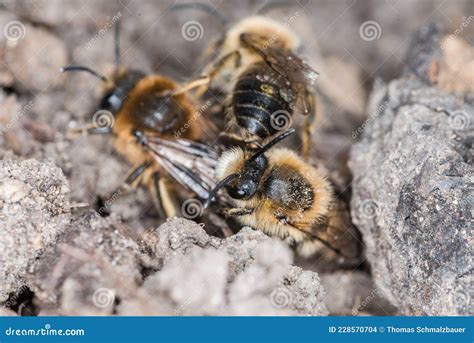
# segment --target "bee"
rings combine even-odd
[[[171,94],[179,87],[172,79],[159,75],[147,75],[140,71],[129,68],[121,64],[120,59],[119,33],[120,28],[118,22],[115,27],[115,67],[111,75],[107,77],[86,66],[76,65],[65,66],[60,71],[65,72],[81,71],[91,73],[102,82],[102,98],[93,118],[93,123],[80,130],[90,133],[113,135],[115,149],[133,166],[121,188],[128,190],[139,185],[145,185],[150,192],[155,206],[161,217],[171,217],[179,214],[176,199],[171,195],[177,192],[175,180],[188,191],[198,195],[201,199],[206,199],[214,184],[213,179],[207,176],[212,175],[217,155],[209,146],[196,142],[203,137],[204,130],[208,127],[193,103],[186,94]]]
[[[183,85],[177,92],[185,92],[198,87],[198,94],[203,95],[212,84],[223,88],[228,95],[227,104],[227,135],[243,140],[247,143],[264,142],[279,132],[288,128],[292,121],[293,113],[301,113],[307,117],[302,134],[302,153],[306,159],[309,155],[311,146],[310,138],[314,130],[317,111],[316,97],[313,90],[318,74],[295,53],[301,46],[299,38],[284,25],[261,15],[266,6],[256,15],[244,19],[230,26],[227,19],[214,8],[202,3],[175,4],[171,9],[197,8],[218,16],[227,28],[223,37],[212,46],[212,50],[217,52],[217,57],[206,66],[202,76]]]
[[[322,244],[330,248],[343,257],[356,258],[360,253],[358,233],[351,223],[350,218],[339,213],[343,210],[340,202],[335,196],[331,184],[320,172],[292,150],[285,148],[271,148],[275,145],[295,132],[293,128],[279,135],[257,150],[245,149],[235,147],[224,152],[218,160],[215,171],[217,183],[203,207],[208,207],[220,189],[224,188],[228,202],[233,207],[225,209],[224,213],[237,219],[240,224],[259,229],[272,236],[277,236],[295,246],[300,255],[308,257],[314,254]]]

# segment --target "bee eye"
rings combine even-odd
[[[238,188],[230,187],[232,188],[228,188],[227,191],[230,197],[234,199],[242,199],[249,195],[247,193],[245,190]]]

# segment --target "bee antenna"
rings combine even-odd
[[[213,16],[219,20],[224,27],[228,26],[229,21],[230,22],[229,18],[216,9],[216,8],[209,4],[197,2],[191,2],[187,3],[180,3],[172,5],[170,8],[171,11],[175,11],[185,9],[194,9],[203,11]]]
[[[118,20],[115,25],[114,30],[114,47],[115,65],[118,66],[119,66],[121,62],[120,49],[120,20]]]
[[[253,161],[271,148],[275,145],[295,132],[295,128],[293,128],[286,131],[280,135],[276,137],[258,150],[254,155],[249,158],[248,162],[252,162]]]
[[[100,74],[94,70],[88,67],[79,65],[69,65],[71,66],[67,66],[61,67],[59,71],[62,73],[64,72],[79,71],[84,71],[89,73],[95,76],[104,82],[109,82],[109,80],[104,76]]]
[[[240,173],[235,173],[229,175],[217,183],[215,187],[211,190],[207,199],[204,204],[204,209],[205,209],[209,206],[212,201],[212,200],[216,195],[219,190],[235,179],[240,176]]]
[[[268,1],[263,4],[256,12],[256,14],[263,15],[276,8],[295,6],[294,1],[284,0],[275,0],[271,1]]]

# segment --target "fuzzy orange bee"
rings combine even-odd
[[[172,94],[179,87],[173,80],[160,75],[147,75],[140,71],[129,68],[120,64],[119,23],[115,27],[115,69],[108,78],[85,66],[72,65],[61,68],[62,72],[82,71],[90,73],[102,81],[102,97],[97,111],[94,115],[92,124],[84,129],[89,133],[112,134],[116,150],[134,167],[125,180],[126,189],[143,184],[149,189],[154,203],[161,216],[170,217],[180,214],[174,194],[179,193],[176,184],[204,199],[208,197],[209,191],[214,185],[212,175],[217,155],[211,148],[198,142],[208,126],[204,119],[196,109],[195,105],[186,94]]]
[[[302,256],[311,256],[324,244],[344,257],[355,258],[360,255],[360,244],[357,233],[349,218],[340,213],[342,209],[340,201],[335,197],[331,184],[322,174],[293,151],[285,148],[270,148],[296,131],[292,129],[281,134],[256,151],[239,148],[233,148],[226,151],[220,157],[216,167],[216,178],[218,182],[205,205],[209,205],[219,189],[224,188],[229,202],[234,207],[225,209],[224,213],[235,218],[243,225],[247,225],[288,241],[295,246]]]

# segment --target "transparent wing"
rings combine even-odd
[[[170,176],[186,188],[191,191],[204,200],[208,198],[210,190],[213,189],[216,183],[214,179],[214,172],[218,157],[218,152],[212,148],[206,145],[185,139],[168,139],[152,136],[145,136],[144,144],[150,153],[154,158]]]
[[[326,221],[318,225],[313,226],[311,232],[312,237],[317,239],[343,256],[351,258],[355,258],[359,256],[361,252],[361,239],[360,235],[353,225],[350,216],[347,206],[341,199],[335,199],[334,203],[332,204]]]
[[[289,85],[295,90],[297,96],[296,105],[302,114],[308,114],[314,112],[314,104],[312,100],[312,89],[313,89],[319,74],[314,70],[300,58],[290,50],[284,48],[274,43],[271,45],[265,43],[269,40],[256,34],[251,34],[245,33],[240,36],[241,41],[244,46],[253,50],[260,55],[264,62],[279,75],[288,81]]]
[[[274,44],[275,45],[266,44],[266,39],[256,34],[243,33],[240,37],[241,41],[244,46],[253,50],[260,55],[265,62],[276,72],[293,84],[296,84],[307,87],[313,87],[315,84],[319,74],[300,58],[291,51]]]

